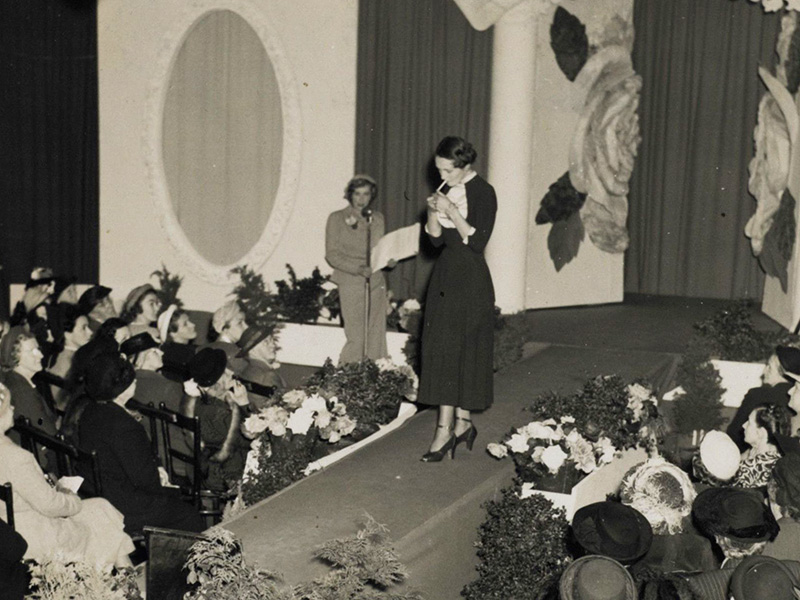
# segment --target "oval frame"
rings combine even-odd
[[[151,195],[160,225],[181,263],[192,273],[211,284],[222,285],[229,283],[233,267],[244,263],[257,270],[274,252],[283,234],[294,207],[300,173],[302,142],[302,125],[299,94],[294,75],[280,43],[278,34],[268,22],[263,12],[246,0],[196,0],[181,16],[167,35],[158,57],[154,77],[147,95],[143,149]],[[172,69],[185,40],[198,22],[209,14],[220,10],[228,10],[237,14],[254,30],[262,44],[274,70],[280,94],[283,123],[283,140],[279,182],[272,209],[264,229],[255,244],[236,262],[226,265],[215,264],[201,255],[190,241],[178,220],[172,205],[163,162],[163,113]]]

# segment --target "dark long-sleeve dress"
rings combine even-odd
[[[421,344],[421,374],[419,392],[419,402],[432,405],[450,405],[469,410],[484,410],[493,402],[493,363],[494,289],[490,273],[483,252],[493,230],[497,208],[497,201],[493,187],[479,176],[475,176],[465,183],[467,202],[467,221],[475,231],[464,241],[456,229],[442,227],[442,234],[438,237],[429,236],[434,246],[445,246],[434,267],[426,296],[424,322]]]

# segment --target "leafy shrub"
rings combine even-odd
[[[61,600],[65,599],[78,600],[141,600],[141,595],[136,582],[137,572],[134,568],[118,569],[112,574],[94,566],[81,562],[65,563],[54,560],[41,563],[34,563],[30,565],[31,579],[30,592],[25,597],[32,600]]]
[[[499,308],[495,306],[494,353],[493,368],[495,372],[500,370],[518,361],[522,358],[524,344],[527,338],[527,325],[525,313],[521,312],[505,315],[501,314]]]
[[[315,267],[310,277],[298,279],[292,265],[286,264],[290,279],[275,282],[277,292],[275,302],[275,308],[280,318],[290,322],[301,323],[315,323],[319,316],[326,293],[323,284],[327,282],[329,278],[320,274],[319,268]]]
[[[242,265],[232,268],[231,273],[239,276],[240,280],[231,293],[236,299],[245,314],[246,321],[250,325],[263,327],[271,332],[275,329],[278,316],[278,309],[275,295],[269,292],[261,274],[257,273],[246,265]]]
[[[701,346],[692,343],[682,358],[677,371],[677,382],[685,391],[674,400],[673,417],[676,431],[680,433],[690,433],[695,430],[711,430],[717,428],[724,420],[721,414],[723,389],[721,385],[721,378],[715,367],[709,361]]]
[[[477,569],[479,577],[464,588],[461,594],[469,600],[539,600],[553,594],[562,572],[569,562],[570,558],[566,543],[569,525],[562,509],[555,509],[549,500],[537,494],[524,499],[519,498],[518,489],[506,488],[501,491],[501,497],[486,504],[488,519],[479,527],[478,556],[481,562]]]
[[[159,283],[159,289],[155,290],[164,310],[171,304],[175,304],[179,308],[183,308],[183,303],[177,296],[183,281],[183,277],[168,271],[167,267],[162,262],[162,268],[151,273],[151,276],[157,276]]]

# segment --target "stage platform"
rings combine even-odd
[[[354,534],[366,513],[388,527],[399,555],[410,571],[409,587],[419,590],[430,600],[457,600],[464,585],[475,578],[477,528],[486,516],[482,504],[512,482],[514,464],[509,460],[497,461],[485,452],[486,443],[499,440],[510,428],[529,421],[522,410],[534,396],[550,390],[571,392],[592,376],[618,374],[626,378],[645,377],[663,391],[669,389],[675,366],[692,330],[692,324],[716,312],[725,302],[669,298],[633,297],[618,305],[533,311],[528,314],[532,342],[526,346],[526,358],[495,375],[495,406],[474,418],[479,433],[473,453],[460,446],[454,459],[431,464],[418,461],[430,442],[436,419],[435,411],[423,410],[407,422],[404,426],[333,465],[297,483],[224,524],[242,539],[248,559],[282,575],[290,584],[308,580],[326,573],[326,567],[314,559],[314,550],[327,540]],[[779,327],[758,313],[754,321],[761,328]]]

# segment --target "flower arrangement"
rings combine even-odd
[[[321,275],[319,268],[315,267],[310,277],[298,279],[292,265],[286,264],[290,279],[275,282],[277,291],[275,300],[276,310],[280,318],[289,322],[304,323],[314,323],[319,318],[326,292],[324,285],[330,277]]]
[[[479,540],[476,544],[480,563],[478,567],[478,579],[470,583],[463,589],[462,594],[467,600],[505,600],[511,598],[523,598],[535,600],[558,596],[557,587],[561,574],[571,560],[567,545],[568,524],[563,509],[556,509],[549,500],[541,496],[521,498],[517,488],[502,489],[500,498],[486,503],[487,517],[479,530]]]
[[[761,4],[765,12],[776,12],[782,9],[798,11],[800,8],[800,0],[749,0],[752,2]]]
[[[422,324],[422,308],[418,300],[412,298],[402,301],[390,300],[390,309],[387,315],[387,327],[391,329],[396,329],[410,333],[413,335],[419,335]]]
[[[347,407],[347,412],[356,422],[356,437],[362,437],[375,431],[379,425],[386,424],[396,417],[401,403],[403,399],[416,399],[418,380],[413,370],[407,365],[399,366],[394,364],[388,359],[380,359],[376,361],[365,359],[359,362],[335,366],[329,358],[322,367],[307,380],[305,387],[309,393],[317,393],[327,398],[335,397]]]
[[[30,568],[31,579],[30,590],[26,598],[33,600],[62,600],[66,598],[74,600],[141,600],[141,595],[136,583],[137,571],[133,568],[118,569],[113,573],[82,562],[65,562],[55,559],[41,563],[31,563]]]
[[[249,325],[263,327],[270,331],[274,330],[277,325],[279,310],[276,304],[276,297],[268,289],[261,275],[246,265],[241,265],[233,268],[230,273],[239,276],[239,282],[231,293],[236,299],[245,314],[246,320]]]
[[[407,578],[407,571],[391,548],[386,528],[367,515],[367,521],[355,536],[328,541],[316,553],[316,557],[330,565],[333,570],[322,578],[293,587],[282,582],[271,572],[251,566],[245,560],[241,543],[232,533],[220,527],[213,527],[205,533],[205,539],[197,541],[190,550],[185,566],[188,573],[187,581],[193,588],[183,597],[187,600],[421,600],[421,596],[414,592],[401,593],[390,589]]]
[[[571,396],[549,393],[537,398],[529,409],[537,419],[514,430],[500,443],[490,443],[486,450],[498,460],[511,454],[523,483],[522,494],[533,494],[534,485],[547,475],[556,475],[566,468],[581,477],[612,461],[620,451],[640,445],[648,446],[654,443],[653,436],[660,434],[660,419],[657,408],[657,401],[651,390],[640,383],[626,385],[618,375],[590,379],[580,392]]]
[[[283,394],[277,402],[248,417],[242,424],[242,430],[246,437],[254,439],[252,451],[249,455],[241,485],[240,498],[244,506],[249,506],[273,494],[308,474],[308,466],[317,455],[317,446],[320,439],[332,445],[354,432],[357,422],[347,415],[346,407],[335,396],[328,398],[301,390],[292,390]]]

